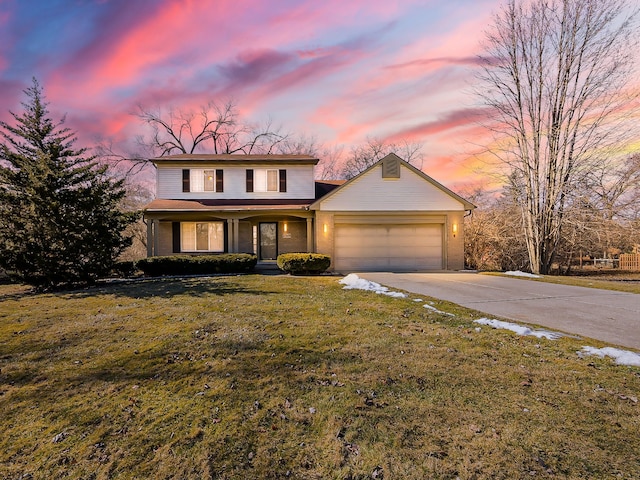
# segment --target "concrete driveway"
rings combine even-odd
[[[566,286],[528,280],[523,278],[482,275],[471,273],[357,273],[360,277],[379,283],[388,287],[445,300],[492,315],[499,316],[517,322],[539,325],[563,332],[596,339],[612,344],[640,350],[640,295],[582,287]]]

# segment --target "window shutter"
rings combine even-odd
[[[190,170],[188,169],[183,169],[182,172],[182,186],[183,184],[182,191],[185,192],[190,192]]]
[[[218,192],[223,192],[223,170],[221,169],[217,169],[215,174],[216,182],[216,186],[215,191]]]
[[[287,191],[286,178],[286,170],[282,169],[280,170],[279,171],[279,191],[281,192],[285,192]]]
[[[180,222],[172,222],[172,237],[173,253],[180,253],[181,249],[180,247],[181,245],[180,233],[181,235],[180,228]]]
[[[253,173],[254,173],[252,169],[247,169],[246,172],[246,192],[253,192],[254,190]]]

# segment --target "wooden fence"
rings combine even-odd
[[[619,257],[619,268],[622,270],[633,270],[640,271],[640,254],[621,254]]]

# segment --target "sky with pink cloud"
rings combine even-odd
[[[140,104],[150,108],[195,108],[212,100],[234,100],[244,118],[258,122],[268,119],[290,133],[315,137],[328,145],[344,145],[345,149],[365,142],[368,137],[394,141],[408,140],[423,143],[424,171],[450,187],[474,180],[473,149],[479,132],[476,120],[483,112],[470,92],[483,33],[500,4],[500,0],[327,0],[323,1],[289,0],[0,0],[0,119],[8,120],[8,110],[17,111],[33,76],[42,84],[54,118],[66,115],[66,124],[76,131],[81,142],[90,146],[99,137],[108,137],[124,148],[144,128],[133,114]]]

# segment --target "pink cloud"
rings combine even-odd
[[[163,82],[163,73],[174,64],[174,71],[180,66],[182,79],[188,78],[206,65],[226,62],[226,68],[233,70],[234,77],[240,73],[239,68],[244,68],[247,76],[262,67],[266,68],[276,59],[264,56],[266,50],[279,55],[289,50],[282,46],[292,41],[311,37],[326,29],[328,24],[335,28],[351,21],[354,14],[365,12],[369,15],[385,15],[396,7],[370,7],[367,2],[316,2],[285,9],[280,13],[260,2],[244,0],[219,0],[214,3],[189,1],[182,2],[166,0],[144,14],[136,14],[136,24],[120,21],[112,31],[105,27],[100,39],[87,46],[62,69],[60,76],[72,70],[79,76],[78,85],[90,95],[109,89],[131,86],[157,71],[159,83]],[[229,55],[239,50],[250,56],[252,51],[260,53],[254,60],[243,58],[235,65],[228,63]],[[269,47],[256,50],[256,45],[264,45]],[[258,17],[263,25],[256,29]],[[264,59],[265,65],[255,62]],[[296,23],[290,23],[295,19],[301,20]],[[313,52],[313,47],[305,52]]]
[[[360,22],[364,23],[368,20],[391,19],[415,5],[422,5],[424,1],[414,0],[399,2],[392,1],[384,2],[373,2],[369,0],[351,0],[347,3],[343,0],[328,0],[321,2],[298,2],[279,13],[268,23],[269,29],[281,30],[292,32],[292,25],[300,27],[294,34],[299,37],[301,32],[305,33],[307,37],[312,38],[312,34],[325,29],[329,26],[336,29],[345,28],[353,28],[355,18]]]
[[[92,42],[80,51],[56,72],[52,76],[56,95],[62,95],[67,90],[70,78],[86,98],[104,94],[117,88],[131,88],[142,83],[148,83],[154,76],[154,69],[165,69],[174,62],[189,65],[195,50],[203,46],[203,32],[211,31],[211,24],[216,15],[227,16],[233,9],[232,1],[216,1],[214,9],[204,2],[182,2],[166,0],[135,15],[123,16],[121,11],[110,12],[117,19],[112,26],[103,26],[100,35]],[[108,16],[100,20],[107,23],[111,20]],[[156,73],[159,81],[163,81],[162,74]],[[219,43],[213,41],[212,50]],[[69,77],[69,72],[74,72],[73,76]],[[123,17],[132,19],[123,21]]]
[[[455,110],[443,114],[436,120],[425,122],[419,125],[402,130],[388,137],[388,141],[397,141],[403,139],[411,141],[417,141],[427,136],[441,133],[471,125],[477,125],[479,121],[490,117],[490,110],[486,108],[470,108],[468,109]]]
[[[228,94],[243,93],[244,88],[256,84],[265,96],[279,87],[276,81],[273,89],[264,88],[258,81],[280,79],[283,86],[293,85],[311,75],[320,73],[309,62],[316,58],[325,58],[317,64],[326,66],[328,47],[298,51],[277,47],[298,37],[310,35],[308,30],[290,28],[270,28],[269,20],[273,26],[287,17],[272,14],[266,5],[248,1],[222,1],[214,3],[164,1],[143,15],[135,15],[136,22],[112,21],[108,16],[101,21],[105,24],[114,24],[113,28],[104,27],[98,39],[89,44],[46,80],[51,97],[86,106],[88,102],[103,98],[111,92],[138,90],[142,98],[174,99],[183,102],[187,96],[196,99],[201,92]],[[331,5],[324,5],[321,11],[314,7],[312,13],[317,16],[305,19],[316,30],[324,29],[313,19],[331,16]],[[248,16],[264,17],[265,27],[251,28],[253,19],[242,18]],[[225,80],[220,83],[213,73],[222,74]],[[71,86],[75,94],[71,97],[67,94]],[[255,45],[269,45],[258,51]],[[307,6],[301,10],[309,12],[311,7]],[[242,52],[233,59],[234,51]],[[185,82],[193,84],[185,88]],[[356,5],[349,8],[363,8]]]
[[[391,125],[409,125],[397,133],[411,134],[416,140],[421,133],[415,125],[420,117],[445,116],[452,106],[460,105],[463,90],[469,87],[470,72],[479,62],[477,55],[479,51],[478,36],[468,35],[470,31],[481,32],[487,22],[487,15],[475,15],[472,19],[452,24],[456,27],[447,32],[438,31],[418,37],[387,57],[386,64],[373,63],[368,71],[365,64],[361,67],[366,73],[345,84],[341,92],[308,116],[309,121],[324,125],[337,132],[337,140],[341,142],[362,141],[365,136],[394,136],[388,130]],[[437,128],[437,121],[430,128]],[[461,18],[470,14],[466,12]]]
[[[225,65],[219,67],[219,70],[226,79],[231,83],[238,83],[242,84],[249,83],[260,83],[277,73],[289,67],[296,59],[295,55],[270,49],[265,49],[261,50],[253,50],[241,52],[234,60]]]
[[[0,73],[7,69],[9,65],[9,61],[7,55],[14,43],[12,39],[8,38],[8,35],[3,35],[2,31],[6,32],[10,20],[12,16],[12,13],[10,9],[12,2],[6,1],[8,2],[0,2],[0,42],[1,40],[0,49]]]
[[[369,75],[362,78],[360,84],[356,86],[355,91],[372,91],[384,89],[399,83],[409,84],[413,82],[422,81],[435,72],[445,69],[475,67],[478,63],[477,56],[480,51],[479,40],[488,20],[488,16],[482,15],[477,15],[470,20],[462,21],[451,30],[446,32],[439,31],[424,35],[407,44],[404,48],[398,50],[393,56],[391,62]],[[470,35],[469,32],[478,32],[478,35]]]
[[[426,152],[422,168],[424,172],[432,176],[437,180],[455,191],[462,185],[473,183],[478,179],[477,175],[470,166],[472,158],[465,155],[437,154],[430,152]]]
[[[347,67],[359,57],[367,54],[356,47],[335,46],[321,49],[313,55],[295,50],[291,51],[281,51],[270,49],[242,51],[229,61],[214,67],[214,74],[197,75],[189,81],[194,85],[185,92],[182,81],[160,83],[148,86],[136,96],[136,101],[148,107],[154,105],[175,106],[182,108],[194,108],[213,99],[220,101],[235,99],[238,106],[246,116],[259,111],[264,112],[265,102],[274,102],[281,96],[289,99],[297,91],[302,93],[306,87],[311,89],[326,78]],[[277,110],[268,112],[277,116]]]
[[[418,81],[405,82],[403,77],[396,82],[377,89],[358,91],[356,86],[350,86],[349,93],[336,98],[318,108],[311,117],[310,121],[327,125],[338,132],[337,141],[348,143],[362,140],[367,136],[398,138],[412,133],[412,140],[417,140],[418,131],[410,132],[416,124],[425,124],[424,119],[447,115],[449,111],[462,103],[460,91],[466,85],[467,75],[461,71],[444,69],[433,73]],[[398,125],[407,125],[399,131]]]
[[[312,88],[323,80],[339,72],[342,68],[351,65],[367,54],[363,51],[356,48],[346,48],[339,46],[333,49],[325,51],[325,55],[314,57],[308,60],[298,57],[299,62],[292,68],[275,77],[268,83],[261,85],[256,85],[256,90],[252,93],[253,101],[270,98],[286,92],[289,96],[293,89],[304,87]]]
[[[470,56],[464,57],[448,57],[432,58],[418,59],[403,63],[402,64],[390,65],[384,68],[393,70],[396,69],[402,69],[414,67],[424,68],[425,67],[430,67],[437,68],[443,65],[469,65],[474,66],[484,63],[478,56]]]

